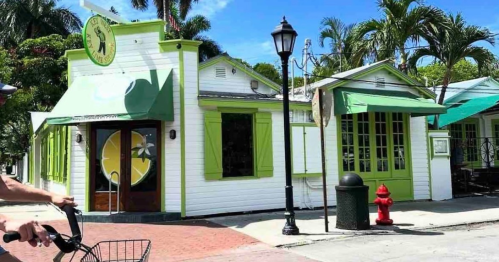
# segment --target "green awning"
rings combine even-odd
[[[446,112],[446,107],[436,104],[432,101],[421,98],[407,92],[393,91],[367,90],[348,88],[340,88],[334,91],[334,111],[335,115],[352,114],[367,112],[392,112],[409,113],[413,116],[424,116],[434,114],[442,114]]]
[[[155,70],[120,74],[84,76],[76,78],[50,114],[47,118],[47,124],[66,124],[86,122],[116,121],[123,120],[153,120],[174,121],[173,104],[173,78],[171,69],[166,70]]]
[[[446,114],[439,115],[438,122],[439,127],[443,127],[448,125],[459,121],[479,113],[488,109],[496,105],[499,101],[499,95],[493,95],[495,96],[482,97],[471,99],[466,102],[458,107],[453,107],[448,109]],[[429,122],[433,124],[434,116],[428,118]]]

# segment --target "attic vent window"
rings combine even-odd
[[[376,83],[375,87],[378,88],[385,88],[385,78],[377,77],[376,78]]]
[[[216,67],[215,70],[215,74],[216,78],[226,78],[226,68],[224,67]]]

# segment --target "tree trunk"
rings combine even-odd
[[[443,105],[444,100],[445,96],[446,90],[449,84],[451,75],[451,69],[449,68],[447,68],[443,80],[442,87],[440,95],[438,99],[438,104]],[[438,119],[439,121],[439,115],[435,115],[433,127],[434,130],[438,130],[439,128]]]
[[[163,9],[164,15],[163,13],[163,18],[165,22],[165,30],[166,32],[169,27],[169,22],[170,2],[169,0],[163,0]]]
[[[405,48],[406,47],[402,46],[400,48],[401,59],[400,63],[400,67],[401,71],[402,71],[406,74],[408,74],[407,61],[408,54],[406,53]]]

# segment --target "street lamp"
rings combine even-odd
[[[17,88],[6,84],[0,83],[0,106],[4,104],[5,104],[6,100],[6,95],[8,95],[12,94],[17,91]]]
[[[273,37],[277,53],[281,57],[283,82],[283,103],[284,125],[285,160],[285,167],[286,185],[285,189],[286,199],[286,211],[285,213],[286,223],[282,231],[283,235],[295,235],[299,234],[299,230],[295,223],[295,217],[293,199],[293,192],[291,172],[291,161],[290,138],[289,100],[288,81],[288,60],[293,51],[295,41],[297,36],[297,32],[292,27],[286,20],[284,16],[282,21],[271,34]]]

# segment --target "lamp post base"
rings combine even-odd
[[[294,215],[289,214],[285,214],[286,219],[286,223],[282,231],[282,234],[285,235],[298,235],[299,233],[299,229],[296,225],[295,222]]]

